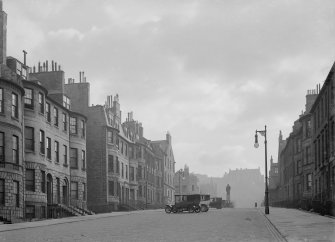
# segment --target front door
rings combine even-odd
[[[68,190],[67,192],[68,189],[66,185],[63,186],[63,192],[62,190],[63,194],[62,193],[63,197],[63,204],[66,205],[68,204]]]
[[[52,204],[53,202],[53,198],[52,200],[53,194],[51,193],[53,193],[52,189],[53,183],[52,185],[53,181],[52,183],[52,177],[49,173],[47,176],[47,202],[48,204]]]

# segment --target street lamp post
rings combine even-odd
[[[269,214],[269,207],[268,190],[268,184],[267,167],[267,129],[265,124],[265,129],[263,130],[256,130],[255,137],[255,142],[254,147],[257,148],[259,147],[258,140],[258,133],[259,133],[265,137],[265,142],[264,140],[265,148],[265,214]]]

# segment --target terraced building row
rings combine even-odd
[[[122,123],[121,113],[118,94],[112,99],[110,95],[104,105],[90,106],[90,87],[83,72],[80,72],[80,83],[75,83],[71,78],[66,84],[64,72],[55,61],[38,63],[37,67],[29,67],[26,62],[26,51],[22,62],[6,55],[6,29],[7,15],[2,9],[2,1],[0,1],[0,143],[0,219],[13,222],[17,220],[39,219],[88,214],[94,212],[105,212],[123,209],[151,208],[160,207],[174,197],[173,178],[175,164],[171,142],[171,137],[168,132],[165,140],[151,141],[144,137],[142,124],[133,120],[133,116],[130,112],[126,121]]]

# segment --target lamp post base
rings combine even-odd
[[[269,207],[265,207],[265,214],[269,214]]]

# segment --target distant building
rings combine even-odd
[[[189,172],[189,168],[186,164],[184,167],[184,170],[181,172],[176,172],[174,177],[175,177],[174,181],[174,185],[176,192],[176,194],[199,194],[200,192],[199,186],[198,183],[198,178],[193,174]]]
[[[235,207],[250,207],[254,206],[255,201],[259,204],[263,201],[265,192],[265,185],[264,176],[260,174],[260,169],[238,169],[234,170],[229,170],[229,173],[225,173],[221,181],[220,181],[222,189],[219,193],[225,198],[227,184],[229,184],[231,188],[230,195],[230,200],[234,203]]]
[[[165,140],[152,141],[152,146],[161,150],[162,150],[162,158],[164,163],[163,170],[163,188],[164,204],[174,202],[175,189],[174,185],[175,173],[175,163],[174,155],[172,147],[172,142],[171,133],[167,132]]]
[[[230,199],[234,204],[235,207],[253,207],[256,201],[259,205],[264,199],[265,189],[265,185],[264,176],[260,172],[260,168],[256,169],[241,169],[231,170],[222,177],[210,177],[202,175],[197,174],[198,179],[200,180],[199,185],[201,193],[206,193],[211,195],[211,197],[222,197],[225,201],[226,197],[226,188],[229,183],[231,188],[230,193]]]
[[[270,159],[269,179],[269,184],[268,188],[269,192],[269,205],[271,206],[273,202],[274,202],[278,200],[278,195],[277,197],[279,185],[279,168],[278,163],[274,163],[273,160],[272,155]]]

